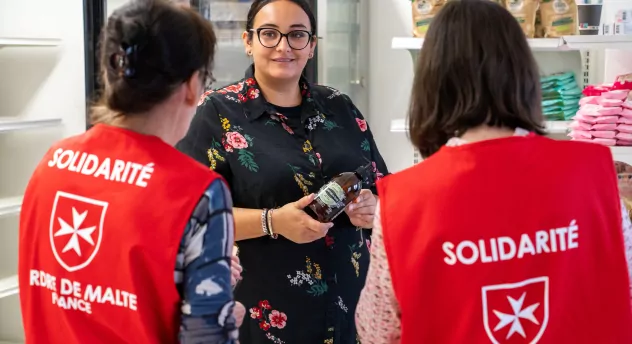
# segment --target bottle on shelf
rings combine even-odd
[[[375,178],[372,175],[373,169],[372,162],[359,168],[353,172],[346,172],[336,175],[317,192],[314,199],[308,206],[316,216],[317,221],[324,223],[333,221],[338,215],[344,211],[345,207],[359,196],[364,185],[369,186]]]

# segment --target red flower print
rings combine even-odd
[[[261,309],[256,307],[252,307],[254,308],[250,308],[250,317],[253,319],[261,319],[262,315]]]
[[[372,162],[373,172],[377,174],[376,175],[377,179],[380,179],[384,177],[384,176],[381,172],[380,173],[377,169],[376,163],[374,162]]]
[[[256,83],[255,79],[253,78],[249,78],[245,80],[246,85],[251,86],[255,85]]]
[[[274,310],[269,314],[270,325],[277,328],[282,329],[286,326],[287,317],[285,313],[277,311],[278,310]]]
[[[215,92],[213,91],[215,90],[209,90],[205,92],[204,92],[202,96],[200,98],[198,104],[198,106],[201,106],[209,95]]]
[[[224,137],[222,137],[222,144],[226,152],[233,152],[233,147],[226,142],[226,138]]]
[[[334,238],[332,236],[326,235],[325,238],[325,242],[327,247],[331,247],[334,243]]]
[[[358,118],[356,118],[356,121],[361,131],[363,132],[367,130],[367,126],[366,121]]]
[[[247,92],[247,95],[249,99],[254,99],[258,97],[260,92],[259,90],[254,88],[249,88]]]
[[[276,113],[277,117],[282,120],[285,121],[288,119],[286,116],[280,113]]]
[[[242,103],[246,102],[247,100],[247,99],[243,94],[239,93],[237,96],[239,101]]]
[[[260,301],[258,305],[261,309],[267,309],[267,310],[271,309],[271,307],[268,300],[262,300],[264,301]]]
[[[243,83],[237,83],[239,84],[230,85],[225,87],[224,90],[228,92],[236,93],[241,92],[241,91],[243,88]]]
[[[267,331],[269,330],[271,326],[270,323],[263,321],[259,323],[259,326],[262,330]]]
[[[224,89],[219,89],[221,90],[216,90],[217,93],[222,94],[227,94],[227,91]]]
[[[322,161],[320,153],[315,153],[315,154],[318,159],[320,164],[322,164]]]
[[[371,251],[371,241],[368,239],[366,239],[366,245],[369,252]]]
[[[302,91],[301,89],[301,95],[304,96],[307,94],[307,90],[303,89]]]
[[[241,134],[237,132],[229,132],[225,134],[226,136],[226,140],[227,144],[236,149],[243,149],[248,148],[248,143],[242,134]]]
[[[282,123],[283,128],[290,134],[294,134],[293,130],[288,126],[284,123]]]

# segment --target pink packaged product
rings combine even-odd
[[[626,124],[619,124],[618,126],[617,124],[616,130],[620,132],[627,133],[632,133],[632,125]]]
[[[623,102],[623,100],[619,99],[609,99],[602,96],[598,101],[599,105],[601,105],[605,107],[620,107]]]
[[[576,138],[572,138],[571,141],[587,142],[592,143],[593,143],[592,139],[586,139]]]
[[[613,131],[617,129],[617,123],[604,123],[602,124],[595,124],[591,126],[590,127],[591,130],[600,131]],[[631,127],[632,129],[632,126],[630,126]]]
[[[626,117],[622,115],[618,120],[617,123],[620,124],[632,124],[632,117]]]
[[[617,134],[617,132],[613,130],[609,131],[590,131],[589,133],[595,138],[605,138],[609,139],[614,138]]]
[[[619,132],[615,137],[620,140],[632,141],[632,133]]]
[[[616,144],[618,146],[632,146],[632,140],[625,140],[617,139]]]
[[[594,123],[592,124],[602,124],[613,123],[617,123],[619,116],[600,116],[594,118]]]
[[[596,124],[596,116],[587,116],[578,114],[573,117],[573,119],[576,121],[591,124]]]
[[[581,106],[589,104],[598,104],[598,100],[601,98],[598,96],[586,96],[588,97],[581,98],[579,101],[579,105]]]
[[[620,105],[624,108],[628,109],[632,109],[632,101],[628,100],[624,102]]]
[[[596,109],[596,113],[597,112],[601,115],[607,116],[616,115],[620,114],[622,111],[622,107],[618,106],[616,107],[601,107],[600,109]]]
[[[615,146],[616,144],[616,139],[612,138],[594,138],[592,141],[592,142],[597,143],[608,146]]]
[[[589,131],[579,130],[573,130],[569,132],[568,136],[574,139],[591,139],[592,137],[591,133]]]
[[[601,97],[606,99],[621,100],[625,100],[627,97],[629,91],[627,90],[610,90],[612,91],[605,92],[601,94]]]
[[[627,118],[632,119],[632,109],[626,109],[622,108],[622,110],[619,116]]]
[[[583,131],[591,130],[593,126],[592,124],[585,122],[575,120],[570,123],[569,127],[574,130],[585,130]]]

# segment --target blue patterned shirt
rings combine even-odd
[[[234,238],[234,224],[232,212],[232,201],[230,193],[222,180],[216,179],[208,188],[196,206],[185,229],[177,257],[175,271],[175,283],[182,299],[181,312],[180,342],[184,344],[232,344],[237,343],[238,331],[233,313],[235,303],[232,294],[230,265]]]

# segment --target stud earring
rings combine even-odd
[[[310,59],[313,58],[313,53],[310,53],[309,56]]]
[[[247,55],[252,55],[252,53],[249,49],[249,51],[247,51]]]

